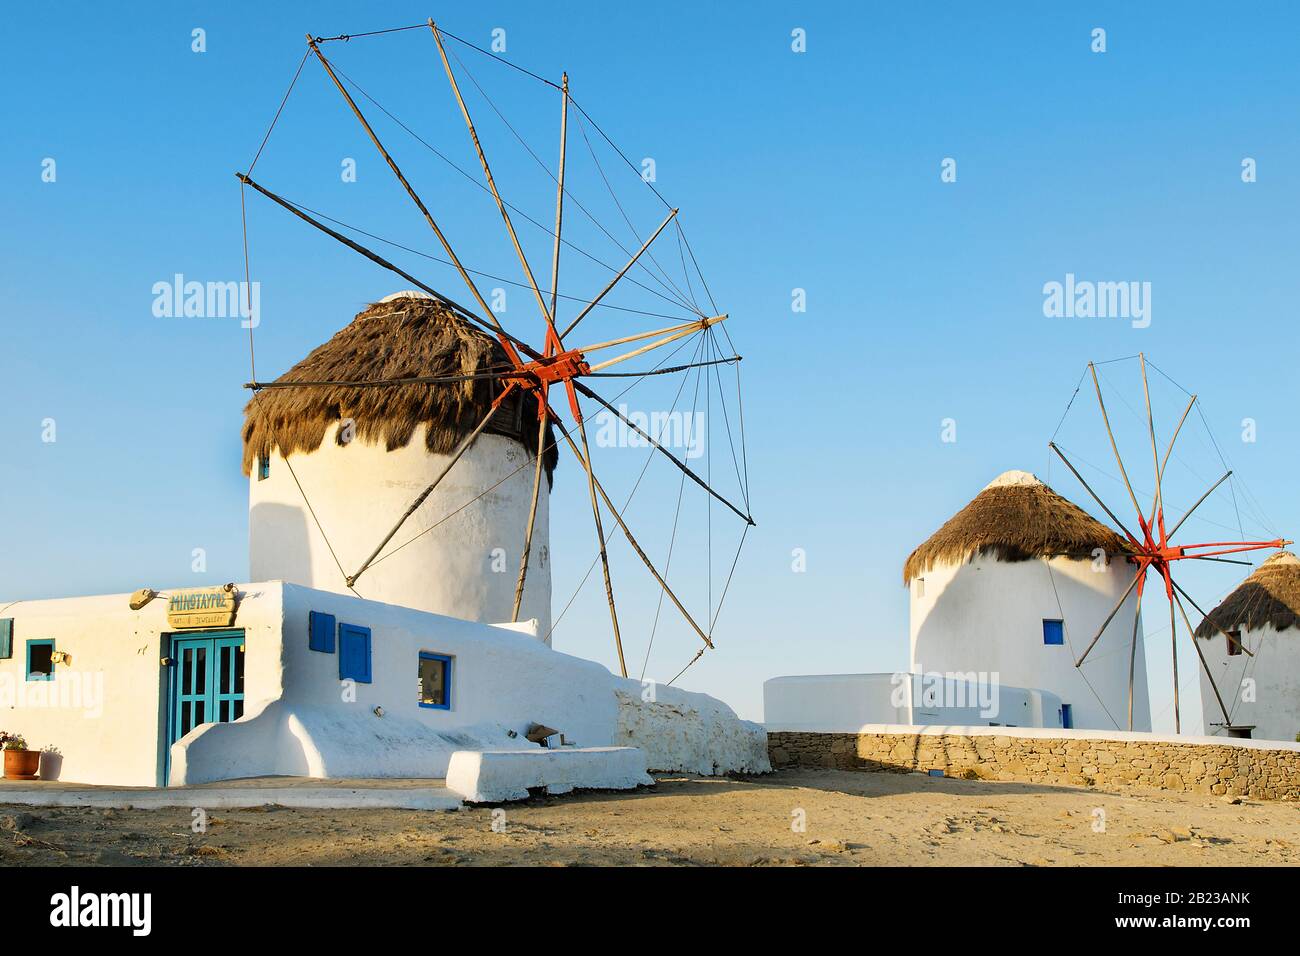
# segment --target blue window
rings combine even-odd
[[[445,655],[421,651],[419,655],[418,683],[419,693],[419,706],[423,707],[449,710],[451,702],[452,658]]]
[[[335,635],[336,621],[333,615],[312,611],[309,614],[309,649],[331,654],[335,652]]]
[[[258,458],[258,480],[264,480],[268,478],[270,474],[270,462],[269,455],[265,455]]]
[[[0,659],[8,659],[12,657],[13,619],[0,619]]]
[[[53,680],[55,642],[50,638],[40,640],[29,640],[26,645],[26,681],[46,681]]]
[[[1042,623],[1043,625],[1043,643],[1046,645],[1064,645],[1063,621],[1055,619],[1044,619]]]
[[[1062,728],[1067,729],[1073,728],[1072,705],[1068,704],[1061,704],[1061,724]]]
[[[339,680],[351,679],[359,683],[371,683],[371,629],[362,626],[340,623],[338,627]]]

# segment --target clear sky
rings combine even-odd
[[[247,579],[246,494],[238,438],[250,357],[239,319],[155,316],[153,286],[178,274],[203,282],[243,279],[238,184],[305,49],[304,34],[358,33],[436,18],[445,29],[485,47],[504,29],[506,59],[554,80],[567,69],[575,98],[634,161],[653,158],[657,187],[675,206],[740,353],[753,528],[706,655],[681,680],[761,719],[761,681],[782,674],[896,670],[907,667],[907,600],[900,569],[907,554],[1002,470],[1033,470],[1082,506],[1091,502],[1046,450],[1086,363],[1144,353],[1203,402],[1200,437],[1180,445],[1184,505],[1221,472],[1219,450],[1238,474],[1205,508],[1200,533],[1297,531],[1295,255],[1299,164],[1295,11],[1286,4],[659,3],[647,5],[498,3],[68,4],[57,13],[11,4],[0,49],[6,124],[0,156],[0,309],[3,316],[0,601]],[[291,199],[429,254],[439,250],[315,62],[307,64],[254,176]],[[276,376],[377,297],[407,286],[251,195],[248,230],[262,313],[255,338],[259,376]],[[478,170],[427,30],[328,44],[325,50],[360,86],[468,171]],[[520,276],[493,205],[385,117],[380,131],[472,266],[517,281]],[[462,47],[457,54],[523,138],[553,166],[559,107],[553,91]],[[572,188],[626,245],[631,239],[598,174],[603,168],[643,237],[664,210],[588,127],[601,169],[571,127]],[[557,615],[594,557],[585,489],[571,460],[557,471],[552,535]],[[507,199],[547,223],[555,190],[474,88],[466,91]],[[698,611],[725,579],[740,526],[715,508],[711,584],[703,501],[695,501],[672,574]],[[1043,286],[1066,278],[1150,284],[1148,320],[1045,316]],[[1124,502],[1094,406],[1082,392],[1059,433],[1114,505]],[[646,651],[657,591],[621,542],[613,554],[634,675]],[[557,648],[614,663],[597,572],[554,635]],[[676,472],[655,466],[628,515],[661,562],[678,489]],[[1167,610],[1161,597],[1146,610],[1155,728],[1171,729]],[[696,640],[665,607],[647,674],[666,680],[695,653]],[[1207,608],[1249,570],[1226,565],[1195,567],[1184,582]],[[602,448],[596,458],[625,496],[645,459],[638,449]],[[584,323],[592,339],[671,323],[605,309]],[[573,253],[562,266],[562,290],[581,299],[600,287],[602,272]],[[538,313],[522,290],[506,285],[510,331],[540,342]],[[1147,493],[1150,450],[1132,410],[1114,414]],[[402,263],[461,302],[469,297],[446,267],[403,253]],[[1200,725],[1194,654],[1182,636],[1184,730]],[[571,209],[574,242],[617,264],[624,256]],[[1107,366],[1106,388],[1141,409],[1133,362]],[[1181,410],[1178,390],[1153,382],[1162,441]],[[710,462],[721,483],[731,466],[722,423],[710,414]],[[524,241],[535,268],[549,276],[549,240],[530,226]],[[663,301],[630,285],[609,301],[651,312]],[[666,409],[673,397],[664,375],[632,407]],[[669,232],[660,262],[672,274],[679,248]],[[1093,52],[1093,29],[1104,28],[1106,52]],[[206,571],[192,571],[194,548],[205,550]],[[794,30],[806,30],[806,52],[792,50]]]

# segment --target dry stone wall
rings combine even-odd
[[[824,767],[844,770],[902,772],[941,770],[947,775],[965,778],[1076,785],[1124,785],[1221,795],[1241,795],[1259,799],[1300,800],[1300,750],[1268,749],[1229,744],[1171,742],[1159,739],[1098,739],[1094,737],[1028,737],[950,733],[847,733],[768,732],[769,755],[774,769],[789,767]]]

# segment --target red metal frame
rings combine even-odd
[[[1155,569],[1164,578],[1166,597],[1173,603],[1172,563],[1179,560],[1205,558],[1269,549],[1283,548],[1293,542],[1283,539],[1268,541],[1226,541],[1173,545],[1169,543],[1165,526],[1163,507],[1158,505],[1154,513],[1154,521],[1149,523],[1140,511],[1137,518],[1143,534],[1143,541],[1138,541],[1130,534],[1126,535],[1135,550],[1133,558],[1138,564],[1138,594],[1140,602],[1147,569]]]

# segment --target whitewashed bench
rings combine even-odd
[[[495,803],[528,798],[530,789],[544,788],[548,794],[562,794],[578,789],[633,789],[641,785],[652,785],[655,781],[648,775],[646,753],[638,747],[565,748],[503,751],[457,751],[452,754],[446,777],[447,788],[467,801],[475,803]]]

